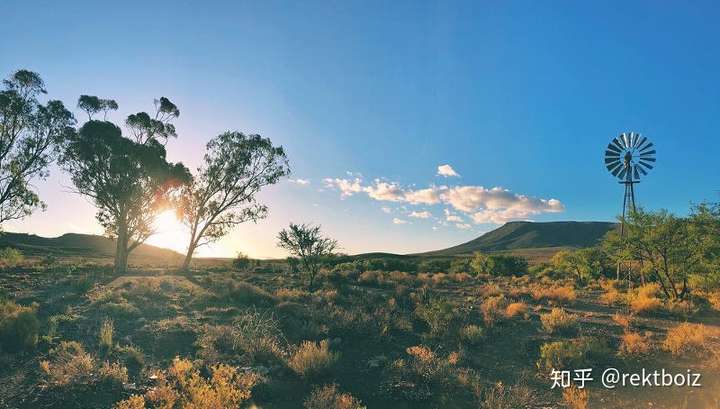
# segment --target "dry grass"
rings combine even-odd
[[[484,284],[478,288],[478,294],[483,298],[496,296],[504,294],[502,290],[497,284],[491,283],[493,284]]]
[[[507,302],[504,296],[500,295],[487,298],[481,305],[480,309],[486,326],[491,327],[497,322],[503,318],[505,314],[504,315]]]
[[[95,368],[95,362],[92,356],[86,352],[80,343],[72,341],[62,341],[59,346],[50,351],[50,359],[40,362],[41,369],[45,376],[48,383],[55,386],[62,386],[86,383],[90,382]]]
[[[505,314],[506,317],[509,318],[521,317],[528,320],[528,307],[526,303],[522,302],[513,302],[506,307]]]
[[[110,352],[113,348],[113,342],[114,324],[112,320],[107,319],[102,322],[99,331],[99,346],[100,350],[106,352]]]
[[[663,302],[658,298],[656,296],[659,291],[659,285],[652,283],[638,288],[636,295],[629,296],[629,304],[631,311],[637,314],[646,314],[656,312],[663,308]]]
[[[319,343],[308,341],[304,341],[292,355],[288,360],[288,365],[294,372],[303,377],[310,378],[321,376],[329,372],[339,359],[339,353],[330,351],[328,340],[324,340]]]
[[[542,314],[541,313],[540,318],[543,328],[547,333],[552,334],[566,331],[571,329],[577,325],[577,319],[576,315],[568,313],[562,308],[553,308],[550,313]]]
[[[146,409],[145,402],[145,398],[140,395],[131,395],[128,399],[118,402],[114,407],[114,409]]]
[[[679,356],[689,354],[701,354],[708,351],[711,347],[710,343],[711,339],[718,336],[718,331],[707,327],[702,324],[683,323],[669,330],[663,343],[663,348],[674,356]]]
[[[652,350],[652,343],[648,334],[644,335],[636,332],[626,332],[621,336],[619,350],[619,354],[625,356],[633,356],[637,357],[649,354]]]
[[[365,409],[361,402],[348,393],[339,392],[338,385],[334,384],[315,388],[305,400],[302,406],[306,409]]]
[[[111,364],[109,362],[105,361],[102,365],[99,370],[100,379],[106,382],[112,383],[120,385],[124,384],[128,382],[128,371],[126,367],[116,362]]]
[[[534,300],[538,301],[542,301],[544,300],[563,304],[572,303],[578,298],[574,288],[571,286],[559,286],[547,287],[537,286],[531,290],[531,294]]]
[[[612,316],[612,320],[621,327],[626,330],[629,329],[631,324],[632,320],[631,316],[618,313],[617,313]]]
[[[484,337],[484,330],[477,325],[470,324],[465,326],[461,329],[459,334],[461,340],[467,344],[472,345],[477,345],[481,343]]]
[[[579,388],[575,386],[572,386],[563,390],[563,400],[566,406],[571,409],[588,409],[589,394],[587,390]]]

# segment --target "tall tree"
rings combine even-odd
[[[184,270],[188,268],[195,250],[224,236],[235,225],[248,221],[256,221],[267,216],[267,206],[258,203],[255,196],[263,187],[277,183],[280,178],[290,174],[287,157],[282,147],[273,145],[270,139],[255,135],[248,135],[238,132],[226,132],[212,139],[207,145],[207,149],[202,166],[198,168],[197,173],[192,182],[185,188],[180,200],[179,210],[183,221],[189,229],[190,235],[186,256],[182,266]]]
[[[169,196],[190,180],[189,171],[180,163],[171,163],[166,160],[166,151],[164,145],[158,138],[162,138],[163,134],[155,131],[157,127],[146,128],[142,133],[129,117],[126,123],[133,131],[133,139],[124,137],[120,128],[109,121],[88,120],[67,144],[60,162],[64,169],[69,172],[78,193],[87,196],[93,200],[98,210],[96,217],[105,230],[107,235],[116,240],[115,271],[120,274],[127,270],[128,254],[153,234],[153,222],[157,214],[164,209],[169,202]],[[177,113],[165,112],[157,115],[165,116],[169,119],[177,117]],[[156,104],[158,110],[178,110],[161,104]],[[164,129],[168,129],[168,124],[163,124]]]
[[[334,254],[334,252],[337,247],[337,241],[323,236],[319,226],[313,226],[304,224],[300,225],[290,223],[289,228],[281,230],[278,235],[278,246],[287,250],[293,257],[297,257],[308,275],[309,281],[309,288],[312,289],[323,259]]]
[[[30,184],[33,178],[43,179],[47,177],[49,164],[55,160],[58,146],[75,131],[73,127],[75,123],[73,116],[60,101],[52,100],[43,105],[37,99],[39,95],[46,93],[43,81],[37,73],[25,70],[19,70],[3,81],[3,88],[0,92],[0,223],[25,217],[38,207],[45,207]]]

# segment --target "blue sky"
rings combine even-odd
[[[410,252],[440,248],[464,242],[510,219],[555,220],[612,220],[621,208],[622,187],[609,176],[602,163],[603,146],[621,131],[637,131],[651,138],[658,147],[658,166],[636,189],[642,206],[685,213],[691,202],[718,198],[720,109],[718,73],[720,69],[718,6],[711,2],[551,2],[428,2],[169,2],[34,2],[5,0],[0,28],[0,73],[4,76],[21,67],[40,72],[51,96],[73,107],[80,93],[116,98],[121,108],[111,119],[119,121],[129,113],[151,109],[153,97],[168,96],[179,106],[178,139],[169,144],[169,158],[197,167],[205,142],[214,135],[229,129],[260,133],[287,148],[294,178],[310,182],[304,185],[287,181],[264,191],[260,198],[271,207],[270,217],[256,225],[242,226],[203,255],[231,255],[240,250],[257,257],[280,256],[274,237],[289,221],[318,223],[350,253],[370,251]],[[49,209],[3,228],[53,236],[68,231],[98,232],[92,205],[69,192],[69,179],[55,169],[48,180],[35,183]],[[150,242],[171,247],[181,246],[178,233],[165,231]],[[435,200],[413,200],[413,193],[431,188]],[[460,177],[437,176],[438,166],[448,164]],[[343,196],[337,180],[353,184],[357,193]],[[460,218],[447,221],[446,209]]]

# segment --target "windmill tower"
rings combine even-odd
[[[620,134],[607,145],[604,161],[606,167],[612,176],[619,179],[619,183],[624,185],[624,192],[621,225],[621,241],[625,235],[625,217],[636,210],[635,191],[635,185],[640,183],[640,178],[646,176],[656,163],[656,151],[652,142],[646,137],[634,132]],[[620,275],[621,263],[618,263],[617,278],[619,279]]]

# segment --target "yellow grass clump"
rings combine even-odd
[[[348,393],[345,393],[338,390],[338,386],[334,384],[315,388],[305,400],[303,404],[304,409],[365,409],[361,402]]]
[[[531,292],[532,297],[537,301],[547,300],[548,301],[560,303],[571,303],[575,301],[577,297],[575,290],[572,286],[559,286],[545,287],[539,286],[532,289]]]
[[[322,375],[328,372],[335,364],[339,358],[339,353],[330,352],[329,343],[326,339],[318,343],[308,341],[304,341],[288,360],[288,366],[300,376],[309,378]]]
[[[485,300],[481,305],[481,312],[486,326],[491,327],[498,321],[503,318],[507,302],[504,296],[500,295],[498,296],[490,297]]]
[[[701,353],[707,351],[710,347],[710,342],[711,338],[718,336],[718,331],[710,329],[702,324],[682,323],[677,326],[668,330],[666,337],[663,343],[663,348],[674,356],[684,355],[690,353]]]
[[[522,302],[514,302],[509,304],[506,308],[505,312],[505,316],[508,318],[522,317],[527,320],[528,316],[528,307],[526,303]]]
[[[654,283],[648,284],[638,288],[637,295],[631,296],[629,303],[631,311],[638,314],[645,314],[655,312],[662,308],[662,301],[658,298],[656,296],[659,290],[659,286]]]
[[[631,317],[627,315],[617,313],[612,316],[612,320],[617,324],[627,330],[630,327],[631,323]]]
[[[541,313],[540,318],[543,328],[547,333],[551,334],[568,330],[575,326],[577,322],[577,317],[573,314],[568,313],[562,308],[553,308],[550,313],[542,314]]]
[[[563,400],[568,408],[573,409],[588,409],[589,394],[586,389],[581,389],[575,386],[572,386],[563,390]]]
[[[621,340],[619,348],[619,354],[626,356],[639,356],[648,354],[652,349],[652,345],[649,336],[634,332],[625,332],[623,336],[621,336]]]

